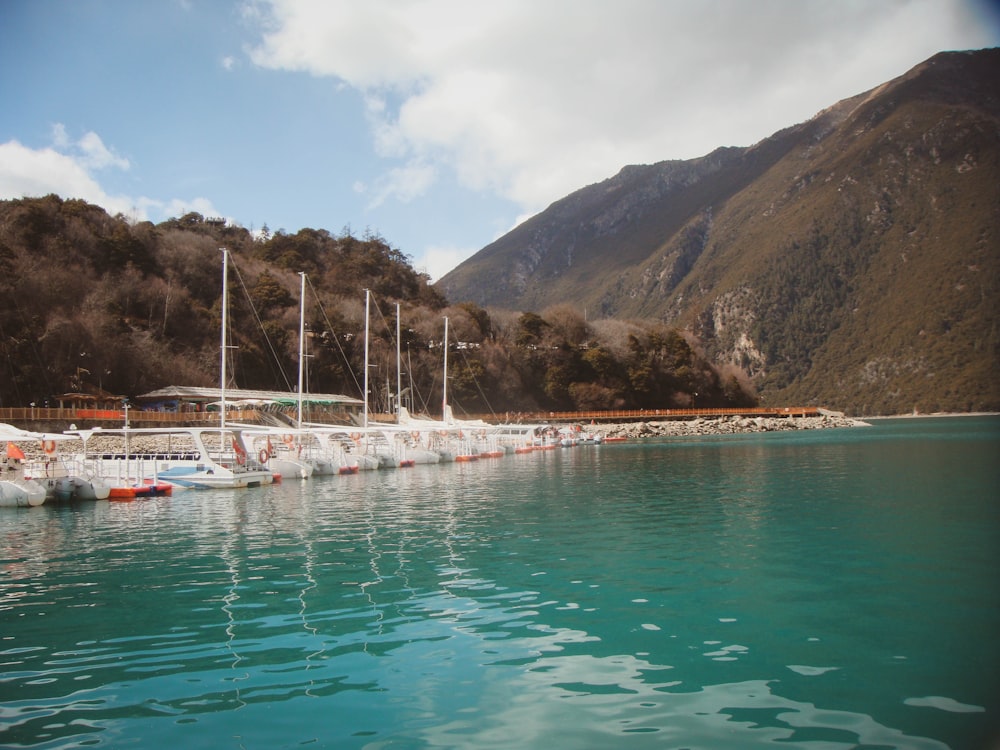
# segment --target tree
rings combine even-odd
[[[572,305],[563,304],[546,308],[541,315],[549,326],[551,335],[557,340],[557,344],[567,344],[571,346],[581,346],[589,340],[591,333],[589,326],[583,316]]]
[[[251,297],[255,307],[262,315],[279,308],[285,308],[295,303],[290,292],[268,271],[264,271],[258,278],[256,283],[251,291]]]
[[[541,342],[544,331],[548,327],[548,323],[538,314],[531,312],[524,312],[518,320],[518,330],[515,341],[518,346],[534,346]]]

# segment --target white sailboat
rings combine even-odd
[[[220,359],[220,424],[215,427],[129,428],[127,414],[123,428],[76,430],[66,431],[83,439],[83,451],[79,458],[92,472],[112,485],[112,497],[158,494],[161,489],[240,488],[267,485],[274,481],[274,474],[248,450],[243,426],[226,424],[228,292],[228,251],[223,247],[221,352]]]
[[[220,426],[214,448],[208,448],[206,441],[214,437],[210,431],[197,431],[195,435],[196,441],[203,450],[203,457],[211,459],[222,471],[218,486],[247,487],[271,484],[274,480],[274,473],[258,461],[256,456],[249,453],[243,435],[243,430],[239,428],[227,428],[226,421],[227,356],[228,292],[228,250],[222,247],[223,259],[221,357],[220,368]]]
[[[320,453],[326,462],[325,472],[336,474],[349,474],[378,469],[380,465],[380,458],[376,449],[377,431],[369,427],[368,418],[368,396],[369,384],[368,380],[369,360],[368,340],[369,334],[370,291],[366,289],[365,310],[365,340],[363,390],[363,409],[362,424],[358,426],[342,426],[318,423],[304,422],[300,423],[303,428],[308,430],[319,443],[321,447]]]
[[[396,394],[396,424],[383,430],[385,437],[392,442],[395,455],[400,465],[433,464],[441,462],[441,453],[430,448],[428,439],[418,430],[403,424],[405,410],[402,404],[402,370],[400,304],[396,303],[396,355],[397,371]]]
[[[2,458],[4,465],[2,474],[9,477],[16,475],[19,470],[25,480],[37,483],[45,490],[45,501],[82,501],[107,499],[111,488],[99,477],[95,476],[82,464],[59,446],[73,438],[67,434],[40,433],[22,430],[7,424],[0,424],[0,441],[7,442],[7,448]],[[36,450],[30,459],[26,457],[18,443],[31,443],[41,448],[40,454]]]
[[[226,425],[221,427],[119,428],[106,429],[98,428],[69,431],[83,440],[83,451],[79,457],[90,470],[111,484],[111,498],[125,498],[168,493],[173,489],[241,488],[272,484],[274,475],[247,451],[243,431],[239,426]]]
[[[46,488],[46,499],[63,502],[101,500],[107,499],[111,492],[111,487],[105,480],[93,472],[74,456],[69,455],[62,445],[65,441],[73,439],[69,435],[43,434],[39,436],[43,455],[27,463],[25,467],[26,474]]]
[[[309,430],[303,429],[303,379],[304,365],[305,273],[301,274],[299,336],[297,408],[296,428],[284,428],[248,427],[248,436],[251,440],[253,450],[263,464],[283,478],[294,478],[309,479],[313,473],[333,473],[322,468],[329,464],[320,458],[318,443]]]
[[[418,439],[426,449],[438,455],[438,460],[442,462],[458,461],[467,462],[479,460],[479,453],[473,445],[473,438],[476,432],[486,433],[492,426],[480,420],[471,421],[467,424],[454,419],[448,401],[447,387],[448,375],[448,328],[449,320],[447,315],[444,319],[442,409],[442,420],[437,420],[412,417],[406,408],[399,404],[397,420],[399,428],[410,433],[411,437]]]
[[[24,435],[24,431],[7,424],[1,424],[0,429],[0,439],[5,439],[6,449],[0,455],[0,507],[30,507],[44,504],[46,497],[46,489],[38,482],[25,475],[25,453],[14,441],[28,438],[14,437],[19,434]]]

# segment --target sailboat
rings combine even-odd
[[[103,478],[112,485],[112,497],[155,493],[143,488],[234,488],[253,487],[271,484],[276,476],[248,449],[244,435],[246,427],[226,424],[228,289],[228,251],[223,247],[221,362],[220,366],[221,394],[219,427],[129,428],[127,416],[123,428],[66,431],[81,438],[84,446],[81,459],[94,474]]]
[[[236,427],[227,427],[226,421],[227,413],[226,404],[227,370],[226,366],[228,349],[227,338],[228,310],[228,249],[222,248],[223,257],[221,349],[220,374],[220,423],[217,443],[207,451],[207,457],[212,459],[222,470],[223,479],[222,486],[243,487],[259,486],[273,483],[276,475],[259,461],[259,457],[249,452],[243,435],[243,429]],[[207,447],[205,441],[207,433],[203,432],[198,435],[199,441],[203,447]]]
[[[396,303],[396,353],[397,371],[396,394],[396,425],[387,426],[383,431],[387,439],[391,439],[394,445],[394,451],[400,465],[433,464],[441,462],[441,453],[430,448],[429,441],[422,432],[402,423],[406,412],[402,404],[402,377],[400,304]]]
[[[448,370],[448,317],[444,317],[442,411],[442,420],[415,418],[400,404],[398,408],[397,422],[402,429],[409,430],[414,437],[420,435],[428,449],[437,454],[441,462],[469,462],[478,460],[479,454],[473,447],[473,430],[485,434],[492,426],[485,422],[478,420],[466,424],[454,419],[448,400],[447,390]]]
[[[369,352],[370,330],[370,308],[371,296],[370,289],[365,289],[365,335],[363,383],[364,393],[364,409],[362,423],[362,428],[359,433],[354,433],[355,437],[363,447],[363,453],[367,456],[369,461],[373,459],[377,462],[377,468],[392,468],[412,466],[412,462],[402,458],[398,454],[397,448],[387,437],[387,433],[380,427],[375,429],[369,425],[369,377],[370,363]]]
[[[315,473],[319,474],[334,473],[329,468],[329,462],[320,457],[320,445],[310,431],[303,428],[302,412],[303,405],[304,335],[306,276],[302,271],[301,279],[299,341],[299,361],[296,426],[292,428],[255,428],[250,435],[254,452],[269,469],[283,478],[296,478],[307,479]]]
[[[28,507],[42,505],[46,498],[46,489],[41,484],[25,475],[25,454],[13,440],[30,439],[22,436],[28,434],[8,424],[0,424],[3,434],[0,438],[6,441],[6,451],[0,454],[0,507]]]
[[[45,501],[66,501],[103,500],[109,496],[110,488],[101,478],[95,476],[84,466],[60,446],[72,437],[65,434],[34,432],[20,429],[4,423],[0,425],[0,441],[7,443],[7,450],[0,458],[1,468],[0,479],[11,481],[17,479],[18,483],[35,482],[43,488]],[[32,443],[42,448],[27,459],[19,443]],[[35,488],[31,487],[28,496],[33,497]],[[12,492],[16,496],[20,492]]]
[[[365,308],[365,336],[363,392],[363,414],[362,425],[350,427],[308,422],[302,422],[300,417],[300,425],[311,433],[321,446],[321,453],[329,468],[329,473],[340,474],[353,474],[362,471],[374,470],[380,467],[380,457],[375,448],[378,435],[377,431],[369,427],[368,418],[369,325],[370,309],[370,291],[366,289]],[[299,389],[302,393],[301,380]]]

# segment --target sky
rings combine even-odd
[[[0,200],[50,194],[80,198],[137,221],[159,222],[194,211],[257,231],[294,233],[304,228],[379,235],[435,280],[521,222],[574,191],[615,175],[623,166],[702,156],[720,146],[748,146],[839,101],[886,82],[940,51],[1000,46],[1000,10],[993,0],[369,0],[0,0]]]

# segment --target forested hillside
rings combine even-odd
[[[336,236],[323,229],[260,235],[194,213],[156,225],[130,222],[91,204],[52,196],[0,202],[0,356],[0,406],[27,406],[67,392],[106,393],[130,397],[169,385],[219,385],[223,246],[229,250],[231,386],[291,392],[297,384],[301,276],[306,273],[307,390],[362,397],[365,289],[372,290],[370,328],[372,403],[386,411],[396,383],[396,307],[399,303],[404,382],[414,410],[440,413],[444,318],[449,319],[449,399],[461,414],[574,408],[660,408],[689,405],[738,405],[754,401],[734,368],[714,368],[700,355],[697,341],[659,323],[588,322],[570,307],[494,315],[471,303],[452,306],[411,267],[408,257],[379,236],[354,237],[347,229]]]

